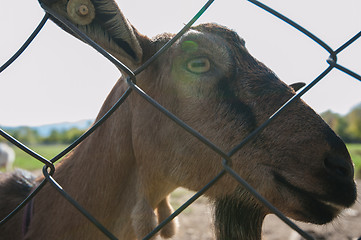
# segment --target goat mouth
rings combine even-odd
[[[301,208],[291,210],[290,213],[291,217],[297,220],[302,221],[308,222],[316,224],[325,224],[331,222],[341,211],[350,206],[354,202],[354,198],[349,194],[347,194],[351,196],[349,199],[346,196],[344,202],[341,202],[334,197],[338,197],[330,194],[326,196],[322,196],[308,191],[296,186],[291,183],[284,177],[278,173],[274,172],[273,174],[276,181],[288,189],[292,194],[296,196],[299,201]]]
[[[320,200],[319,200],[321,203],[340,212],[345,209],[345,207],[341,205],[326,201]]]
[[[303,209],[294,211],[296,220],[308,222],[316,224],[325,224],[330,222],[346,207],[325,201],[315,198],[311,197],[305,198],[303,195],[302,203]]]

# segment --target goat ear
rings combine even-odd
[[[306,85],[306,83],[302,82],[296,82],[298,83],[294,83],[290,85],[289,86],[294,89],[295,93],[296,92],[300,89]]]
[[[90,37],[94,41],[113,55],[123,61],[129,63],[129,61],[134,64],[140,63],[143,53],[140,43],[140,38],[146,38],[138,33],[132,26],[124,16],[120,10],[117,4],[114,0],[99,0],[95,1],[91,0],[39,0],[44,4],[51,9],[69,20],[77,26],[82,31]],[[55,19],[53,19],[54,22],[66,30],[68,30],[64,26]]]

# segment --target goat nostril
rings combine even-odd
[[[353,167],[350,163],[345,160],[341,158],[333,157],[327,157],[324,161],[324,163],[325,167],[329,174],[330,174],[336,177],[343,178],[353,177]]]

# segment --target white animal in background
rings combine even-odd
[[[0,143],[0,168],[4,168],[7,170],[5,171],[9,171],[13,168],[13,164],[15,160],[15,153],[13,149],[11,147],[4,143]]]

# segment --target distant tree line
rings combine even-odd
[[[30,127],[20,127],[15,129],[10,130],[6,131],[15,138],[21,142],[25,144],[51,144],[60,143],[69,144],[76,140],[78,137],[82,135],[85,131],[74,127],[67,130],[52,130],[49,136],[41,136],[38,132],[38,131]],[[0,141],[2,140],[1,138]]]
[[[331,111],[327,111],[321,114],[322,117],[330,126],[345,142],[350,143],[361,143],[361,106],[359,105],[352,109],[347,115],[343,116],[339,114],[335,113]]]
[[[350,143],[361,143],[361,104],[351,110],[348,114],[342,115],[335,113],[331,111],[327,111],[321,114],[321,116],[330,126],[345,142]],[[58,143],[69,144],[76,140],[80,136],[86,131],[74,127],[67,130],[52,130],[48,136],[41,136],[37,131],[37,130],[30,127],[18,127],[7,132],[17,139],[25,144],[53,144]],[[0,142],[2,140],[0,136]]]

